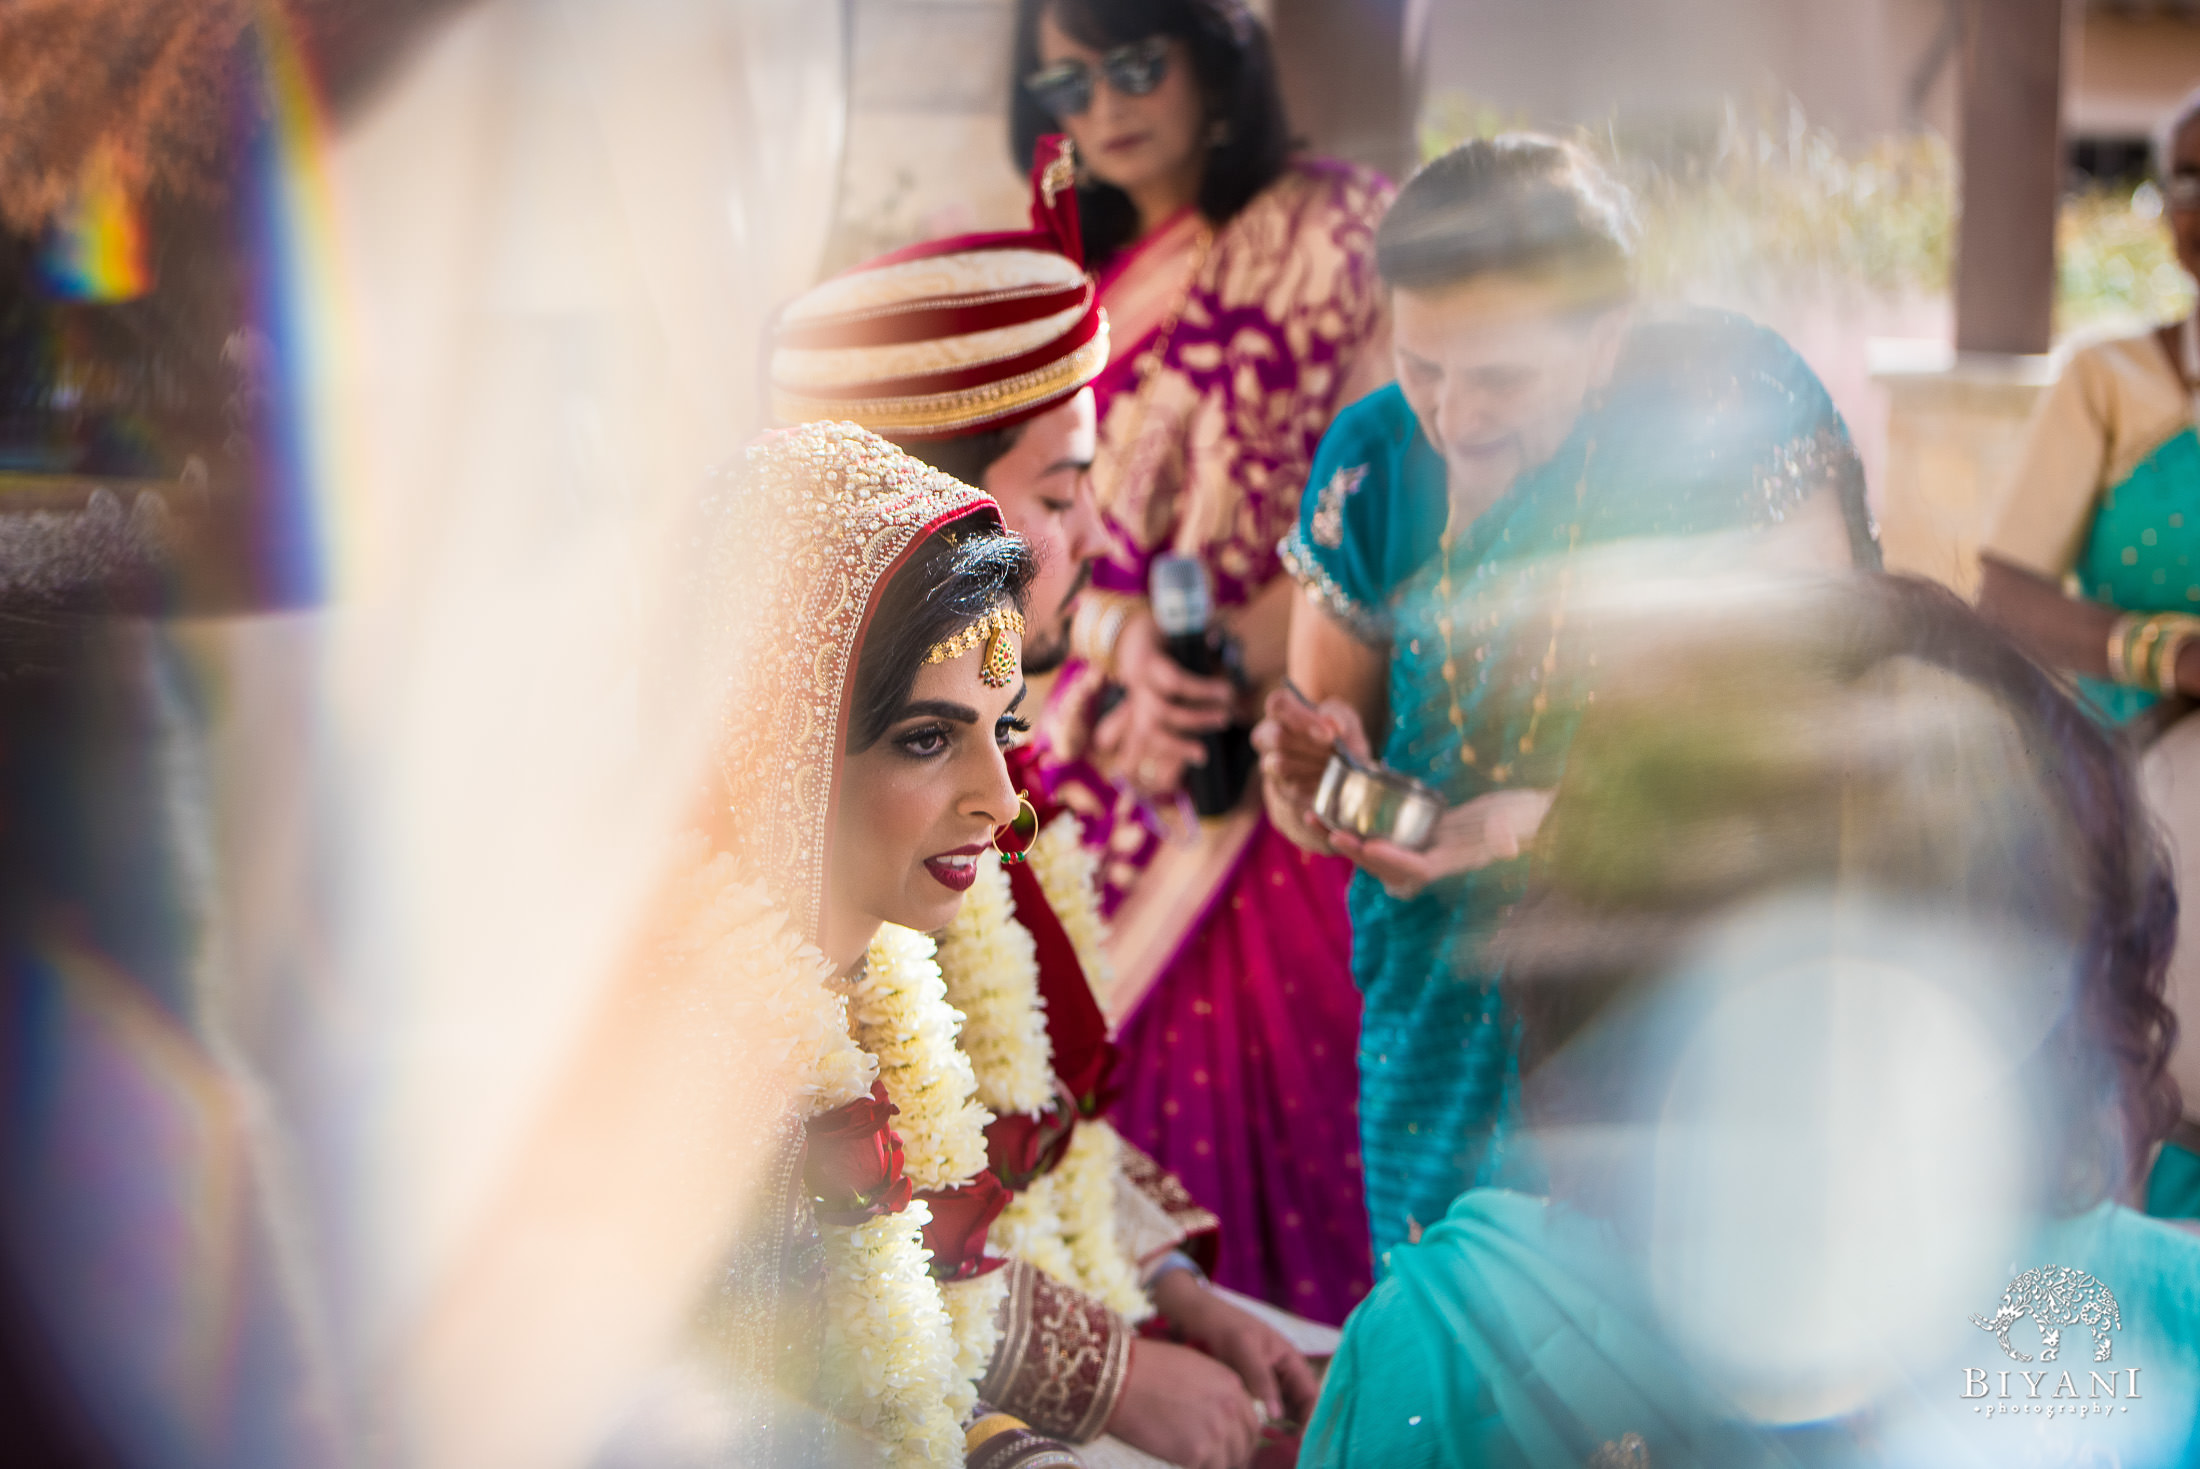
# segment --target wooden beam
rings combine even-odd
[[[2051,347],[2055,270],[2055,226],[2063,175],[2061,103],[2067,17],[2064,0],[1967,0],[1961,107],[1961,208],[1954,275],[1955,346],[1962,352],[2040,353]]]

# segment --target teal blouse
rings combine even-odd
[[[2123,481],[2102,496],[2073,570],[2085,596],[2131,613],[2200,612],[2200,438],[2189,426],[2164,442]],[[2094,708],[2110,723],[2124,724],[2157,704],[2159,696],[2145,689],[2081,678],[2081,687]]]

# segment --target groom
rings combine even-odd
[[[911,247],[843,272],[790,304],[781,317],[771,370],[775,412],[784,420],[844,418],[893,439],[911,454],[985,491],[1000,503],[1007,526],[1030,542],[1040,567],[1030,591],[1025,673],[1049,673],[1067,658],[1071,613],[1091,562],[1107,548],[1088,476],[1097,444],[1092,380],[1106,364],[1107,327],[1084,269],[1065,144],[1045,139],[1034,172],[1033,231],[969,236]],[[1317,1391],[1312,1369],[1279,1333],[1210,1289],[1195,1254],[1213,1257],[1215,1222],[1173,1179],[1125,1144],[1128,1208],[1144,1225],[1119,1228],[1159,1317],[1188,1345],[1139,1335],[1095,1301],[1080,1315],[1128,1339],[1128,1368],[1064,1421],[1041,1421],[1028,1399],[1055,1400],[1069,1385],[1032,1380],[1065,1355],[1034,1340],[1024,1363],[996,1361],[979,1389],[989,1404],[1074,1439],[1099,1428],[1176,1465],[1243,1463],[1265,1421],[1303,1420]],[[1114,1053],[1093,990],[1029,866],[1010,869],[1018,921],[1034,933],[1056,1075],[1083,1120],[1105,1110]],[[1039,807],[1043,824],[1059,819],[1021,752],[1011,752],[1011,773]]]

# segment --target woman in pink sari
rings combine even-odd
[[[1080,219],[1115,344],[1112,364],[1095,384],[1101,424],[1093,482],[1114,543],[1078,605],[1072,649],[1041,726],[1048,793],[1081,814],[1111,912],[1124,1092],[1113,1115],[1124,1134],[1172,1170],[1224,1221],[1219,1281],[1319,1320],[1338,1322],[1371,1283],[1354,1110],[1359,1001],[1350,978],[1344,863],[1303,853],[1270,828],[1253,788],[1221,814],[1197,820],[1183,790],[1206,733],[1251,723],[1261,695],[1281,676],[1290,593],[1275,547],[1293,525],[1316,444],[1336,411],[1389,377],[1386,318],[1373,266],[1372,234],[1392,192],[1383,179],[1342,162],[1291,156],[1266,33],[1240,0],[1021,0],[1013,75],[1012,128],[1022,157],[1040,133],[1065,130],[1078,145]],[[1174,553],[1204,566],[1216,617],[1236,652],[1232,679],[1193,677],[1170,659],[1146,595],[1153,561]]]

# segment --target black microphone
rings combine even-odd
[[[1153,561],[1149,581],[1150,602],[1165,651],[1184,671],[1207,678],[1233,676],[1231,652],[1219,628],[1212,627],[1212,592],[1206,568],[1200,559],[1164,554]],[[1254,765],[1249,726],[1236,724],[1200,736],[1206,763],[1185,768],[1184,787],[1196,811],[1203,816],[1223,815],[1237,804]]]

